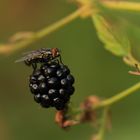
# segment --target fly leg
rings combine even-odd
[[[59,59],[60,63],[63,64],[62,59],[60,54]]]
[[[53,61],[59,64],[63,64],[63,63],[60,55],[59,57],[58,57],[54,59],[52,58],[51,62],[52,61]]]
[[[33,63],[31,64],[33,68],[33,70],[34,72],[37,68],[37,63]]]
[[[26,60],[24,61],[25,65],[30,66],[31,66],[31,65],[30,61]]]

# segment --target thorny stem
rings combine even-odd
[[[101,0],[101,2],[100,3],[107,8],[119,10],[125,10],[134,11],[138,11],[136,12],[140,11],[140,3],[138,2],[132,2],[128,1],[130,2],[126,1],[117,1],[105,0]]]

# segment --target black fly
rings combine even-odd
[[[24,63],[28,66],[32,66],[34,70],[37,68],[37,63],[48,63],[53,60],[54,60],[59,57],[61,64],[62,62],[60,52],[61,51],[57,48],[43,48],[36,50],[25,53],[24,54],[25,56],[15,62],[26,62]]]

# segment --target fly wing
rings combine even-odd
[[[34,58],[37,54],[35,53],[31,53],[27,55],[22,57],[22,58],[19,59],[15,61],[16,63],[25,61],[26,60],[30,60]]]
[[[14,62],[16,63],[22,62],[28,59],[27,57],[23,57],[19,59]]]
[[[26,55],[31,54],[37,52],[35,51],[30,51],[22,53],[22,55]]]
[[[51,53],[50,50],[50,48],[43,48],[36,50],[23,53],[23,55],[26,55],[21,58],[15,61],[16,63],[25,61],[26,60],[30,60],[36,58],[40,56],[40,54],[47,52],[49,53],[47,54]]]
[[[39,54],[40,50],[33,50],[35,51],[30,51],[22,53],[23,55],[27,55],[37,53],[38,52]]]
[[[44,51],[50,51],[52,49],[50,48],[42,48],[40,49],[31,51],[25,52],[24,51],[23,55],[33,54],[34,53],[38,53],[36,52],[40,53]]]

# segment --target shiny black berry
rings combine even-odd
[[[70,82],[71,86],[74,82],[74,78],[70,73],[68,76],[67,74],[67,80]]]
[[[64,89],[60,89],[59,91],[59,95],[61,99],[63,99],[65,103],[69,101],[70,97],[70,95],[68,91],[69,90]]]
[[[34,96],[34,100],[38,103],[42,102],[41,101],[41,95],[39,94],[35,95]]]
[[[39,103],[41,106],[45,108],[54,107],[58,110],[62,110],[66,107],[70,100],[71,95],[73,94],[75,89],[74,89],[73,85],[75,80],[74,81],[74,77],[70,74],[70,72],[69,68],[65,65],[58,63],[58,61],[54,62],[55,61],[50,61],[50,62],[42,64],[35,70],[33,72],[29,79],[29,86],[31,91],[34,95],[34,98],[35,102]]]
[[[58,93],[59,95],[58,90],[54,89],[50,89],[48,92],[48,96],[52,99],[56,98],[57,96],[58,98]]]
[[[30,78],[30,83],[32,84],[37,83],[37,78],[35,76],[31,75]]]
[[[66,75],[70,74],[70,72],[69,68],[65,65],[61,65],[61,68],[65,74],[68,74]]]
[[[39,88],[37,84],[31,84],[30,87],[30,89],[33,94],[37,94],[39,90]]]
[[[45,92],[47,95],[48,88],[46,83],[44,82],[43,82],[39,84],[39,92],[44,94]]]
[[[54,68],[48,67],[48,68],[44,70],[44,74],[45,76],[49,76],[50,77],[55,75],[56,70]]]
[[[46,79],[43,75],[39,75],[39,76],[37,80],[41,82],[45,81]]]
[[[62,69],[58,69],[56,73],[57,77],[61,79],[62,78],[66,77],[68,75],[62,71],[64,70]]]
[[[60,64],[55,62],[52,62],[50,66],[50,67],[55,69],[56,71],[59,67],[60,69]]]
[[[69,81],[65,78],[60,81],[62,86],[62,87],[66,87],[69,86],[70,82],[69,84]]]
[[[34,71],[33,74],[34,77],[37,77],[41,75],[41,73],[40,69],[38,69]]]
[[[65,106],[64,101],[63,100],[59,98],[55,98],[53,101],[54,103],[54,107],[58,110],[63,110]]]
[[[67,88],[68,90],[68,94],[71,95],[74,93],[75,89],[72,85],[71,87]]]
[[[51,77],[53,78],[49,78],[48,81],[48,86],[51,88],[57,88],[59,86],[59,82],[57,78],[55,77]]]
[[[41,106],[46,108],[50,107],[52,102],[51,101],[48,96],[49,95],[44,95],[46,94],[42,95],[41,100]]]

